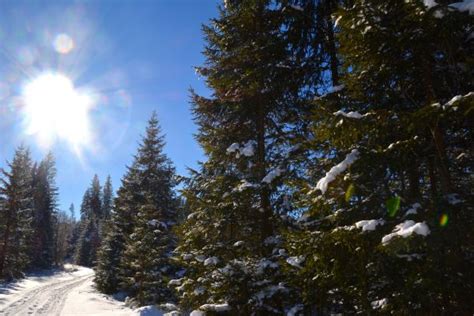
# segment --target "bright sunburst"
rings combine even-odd
[[[26,133],[35,135],[42,146],[47,147],[51,145],[57,140],[64,140],[77,151],[82,147],[89,144],[91,140],[91,135],[89,119],[89,111],[92,105],[92,101],[91,97],[76,90],[71,80],[67,77],[58,73],[46,73],[39,76],[26,84],[23,91],[24,111],[26,127]]]

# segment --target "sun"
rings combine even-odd
[[[58,73],[45,73],[33,79],[24,86],[22,96],[24,103],[24,118],[26,133],[32,135],[36,136],[41,146],[48,147],[59,140],[65,141],[76,150],[89,144],[91,140],[91,136],[89,112],[92,106],[92,100],[90,96],[76,90],[71,80],[65,75]]]

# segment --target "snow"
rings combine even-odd
[[[346,87],[343,85],[337,85],[339,86],[334,86],[329,88],[327,93],[324,94],[320,96],[315,98],[315,100],[319,100],[325,97],[330,94],[337,92],[338,92],[344,89]]]
[[[182,284],[183,278],[179,278],[181,279],[173,279],[168,282],[168,285],[173,286],[180,286]]]
[[[412,214],[417,214],[417,210],[422,207],[420,203],[415,203],[413,204],[412,204],[410,208],[406,211],[405,216]]]
[[[316,186],[316,189],[319,189],[324,195],[327,190],[329,183],[335,180],[337,176],[343,172],[359,158],[359,152],[357,149],[353,149],[346,157],[342,162],[335,166],[331,168],[329,172],[326,173],[325,177],[319,180]]]
[[[384,308],[387,304],[387,299],[385,298],[383,299],[382,299],[374,301],[371,302],[371,305],[373,309],[379,309]]]
[[[256,188],[259,186],[256,184],[251,183],[246,180],[242,180],[237,189],[240,192],[246,190],[244,189],[252,188]]]
[[[264,183],[270,184],[274,179],[282,174],[284,170],[278,167],[270,171],[262,180],[263,184]]]
[[[229,154],[233,153],[237,153],[237,157],[239,157],[241,153],[243,156],[250,157],[254,155],[255,154],[255,150],[256,142],[253,140],[249,140],[242,146],[238,143],[232,143],[225,151]]]
[[[244,241],[238,241],[234,243],[233,246],[235,247],[239,247],[243,245],[244,243]]]
[[[194,217],[198,215],[198,212],[194,212],[190,214],[187,216],[188,221],[189,220],[190,220],[194,218]]]
[[[374,231],[378,225],[384,225],[385,221],[381,219],[374,219],[370,220],[364,220],[356,222],[355,225],[358,228],[362,228],[362,231]]]
[[[200,310],[195,310],[191,312],[190,315],[191,316],[205,316],[205,312],[199,311]]]
[[[474,0],[465,0],[463,1],[459,1],[448,5],[448,7],[459,11],[468,11],[470,15],[474,14]],[[439,4],[434,0],[424,0],[424,5],[429,9]],[[437,17],[442,17],[443,15],[438,14]]]
[[[197,288],[193,291],[195,295],[201,295],[205,293],[206,291],[207,290],[203,287],[199,287]]]
[[[265,239],[264,242],[265,245],[279,244],[281,242],[281,238],[278,234],[278,236],[270,236]]]
[[[336,116],[342,115],[343,116],[349,118],[360,119],[367,115],[363,115],[356,111],[351,111],[347,113],[342,110],[339,110],[339,111],[332,113]]]
[[[423,0],[424,4],[427,8],[431,8],[435,6],[436,5],[437,5],[436,1],[434,0],[424,0],[424,2]]]
[[[340,91],[344,89],[345,87],[345,85],[341,84],[343,85],[334,86],[329,89],[329,93],[339,92]]]
[[[211,258],[207,258],[204,262],[205,267],[206,266],[210,265],[214,265],[218,264],[219,260],[217,257],[209,257]]]
[[[228,152],[226,153],[233,153],[237,151],[239,151],[240,147],[241,146],[237,143],[234,143],[232,144],[228,147],[226,151]]]
[[[295,267],[301,268],[301,264],[305,261],[305,256],[294,256],[286,259],[286,262],[291,265]]]
[[[464,95],[457,95],[453,97],[447,102],[443,105],[442,104],[442,107],[440,103],[435,103],[431,105],[432,107],[441,108],[444,110],[451,108],[454,110],[457,110],[457,106],[452,106],[459,101],[466,98],[470,98],[470,97],[474,96],[474,92],[470,92]]]
[[[474,14],[474,0],[466,0],[464,1],[458,2],[450,4],[449,7],[454,8],[460,11],[469,11],[470,15]]]
[[[426,236],[430,233],[430,229],[425,222],[420,222],[416,223],[412,220],[406,220],[406,221],[396,226],[394,230],[390,234],[386,235],[382,238],[382,244],[386,244],[395,237],[398,236],[405,238],[415,233],[419,235]]]
[[[205,311],[222,312],[228,311],[231,309],[229,304],[227,303],[224,303],[220,304],[205,304],[199,307],[199,310]]]
[[[398,254],[397,257],[404,259],[405,259],[410,262],[414,260],[415,259],[420,259],[423,257],[419,254],[415,254],[417,253],[413,254]]]
[[[303,306],[305,305],[299,304],[294,306],[287,312],[286,316],[294,316],[298,315],[298,311],[299,312],[305,307]]]
[[[148,223],[148,225],[153,226],[158,226],[158,221],[155,219],[151,220],[149,220]]]
[[[95,288],[93,282],[94,273],[92,269],[69,265],[65,265],[65,271],[50,271],[39,274],[31,275],[24,279],[14,283],[9,284],[0,288],[0,310],[7,314],[18,315],[38,314],[51,315],[65,315],[72,316],[76,315],[107,316],[125,316],[146,315],[126,307],[124,303],[116,300],[110,296],[99,293]],[[146,314],[149,315],[164,315],[156,309],[157,314]]]
[[[446,196],[449,204],[454,205],[456,205],[463,202],[456,193],[452,193],[454,194],[449,194]]]
[[[462,99],[463,96],[461,95],[457,95],[455,96],[449,101],[444,105],[448,106],[451,106],[458,101]]]
[[[304,10],[301,6],[292,4],[290,4],[290,7],[298,11],[299,11],[303,12]]]
[[[271,260],[266,259],[262,259],[257,265],[257,272],[258,274],[262,274],[264,271],[264,270],[268,268],[273,269],[278,269],[279,267],[278,263],[270,261]]]
[[[167,230],[168,226],[166,223],[159,221],[155,219],[152,219],[147,222],[148,225],[154,227],[162,227]]]
[[[459,160],[467,156],[466,153],[463,153],[459,154],[456,158],[456,160]]]
[[[164,316],[163,312],[160,311],[157,307],[153,306],[143,306],[134,310],[131,316]]]
[[[183,254],[182,257],[183,260],[187,261],[192,259],[193,257],[193,255],[191,254]]]
[[[255,148],[256,142],[252,140],[250,140],[244,145],[240,151],[242,155],[247,156],[245,157],[250,157],[254,155],[255,153]]]
[[[281,283],[279,283],[278,286],[273,285],[269,286],[258,292],[255,296],[258,301],[263,301],[264,299],[273,297],[277,292],[288,292],[288,289]]]
[[[207,258],[203,255],[199,255],[195,256],[195,259],[199,262],[204,262],[206,259]]]

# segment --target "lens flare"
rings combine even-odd
[[[72,38],[68,35],[63,33],[58,35],[57,35],[54,40],[53,45],[56,51],[61,54],[67,54],[71,52],[74,47],[74,42]]]
[[[447,214],[442,214],[440,218],[440,226],[444,227],[445,226],[449,223],[448,222],[449,219]]]
[[[76,151],[91,143],[91,132],[89,120],[89,112],[92,106],[92,100],[90,96],[78,92],[69,78],[61,74],[55,73],[47,73],[37,77],[26,85],[23,90],[23,100],[24,106],[23,110],[26,133],[37,136],[39,143],[42,147],[49,147],[57,140],[63,140],[70,144]]]

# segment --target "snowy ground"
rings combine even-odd
[[[46,315],[50,316],[63,315],[131,316],[140,315],[154,316],[163,315],[157,310],[147,310],[144,314],[144,310],[133,310],[127,307],[122,303],[98,292],[93,286],[93,277],[94,273],[91,269],[80,267],[66,266],[66,271],[45,273],[38,275],[31,276],[18,282],[0,286],[0,316],[13,316]]]

